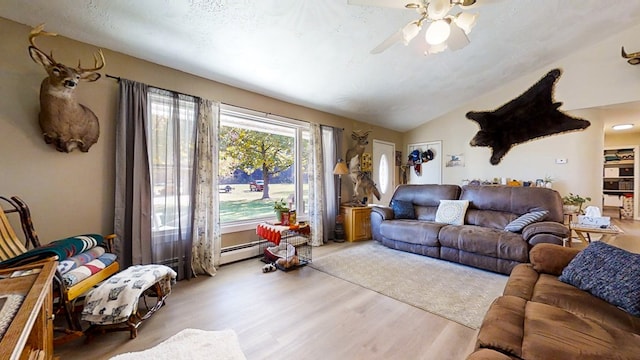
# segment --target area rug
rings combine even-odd
[[[149,349],[143,351],[121,354],[111,358],[111,360],[195,360],[201,359],[212,360],[247,360],[241,349],[236,333],[232,330],[214,331],[209,331],[194,329],[184,329],[161,343]]]
[[[473,329],[478,329],[487,310],[494,299],[501,295],[508,278],[507,276],[486,271],[450,262],[388,248],[374,241],[368,241],[361,244],[355,244],[345,249],[334,252],[313,260],[312,267],[323,272],[451,320]]]

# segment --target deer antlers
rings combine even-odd
[[[76,69],[79,73],[86,72],[93,72],[102,69],[105,65],[105,61],[104,56],[100,48],[97,55],[95,54],[93,55],[94,59],[94,68],[82,68],[80,60],[78,61],[78,65]],[[38,48],[38,47],[35,43],[35,38],[42,35],[45,36],[57,36],[57,33],[48,32],[44,31],[44,24],[40,24],[31,30],[29,37],[29,41],[32,47],[38,50],[44,54],[44,52]],[[50,51],[49,56],[48,54],[49,60],[53,63],[57,63],[53,56],[53,51]],[[98,61],[101,61],[99,66]]]

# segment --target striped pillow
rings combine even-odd
[[[522,230],[526,226],[535,222],[541,221],[547,216],[549,212],[545,210],[541,211],[535,211],[524,214],[512,221],[507,225],[506,225],[504,229],[511,232],[518,232]]]

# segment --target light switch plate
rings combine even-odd
[[[565,158],[557,158],[556,160],[556,164],[566,164],[568,160]]]

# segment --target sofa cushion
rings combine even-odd
[[[438,235],[442,227],[447,225],[439,223],[415,220],[388,220],[381,223],[380,228],[380,232],[383,237],[406,243],[416,244],[430,246],[439,246]]]
[[[391,202],[392,207],[395,219],[414,219],[416,218],[414,210],[413,203],[409,201],[398,200],[396,199]]]
[[[436,215],[435,221],[441,223],[451,224],[456,225],[462,225],[464,222],[465,214],[470,201],[467,200],[441,200],[437,210]]]
[[[471,225],[447,225],[441,229],[438,237],[439,241],[442,246],[462,250],[466,252],[497,258],[517,261],[523,263],[528,261],[528,257],[529,247],[520,234],[494,229]]]
[[[564,247],[560,245],[542,243],[534,246],[530,251],[529,255],[531,264],[534,270],[540,273],[544,273],[559,276],[563,270],[580,251],[580,249]]]
[[[530,224],[541,221],[547,216],[549,212],[545,210],[535,211],[524,214],[520,216],[516,219],[507,224],[504,229],[508,231],[515,232],[521,232],[524,227]]]
[[[640,318],[635,317],[611,304],[573,286],[562,282],[555,276],[537,272],[532,264],[520,264],[513,269],[504,290],[503,295],[519,297],[525,300],[542,303],[563,309],[576,315],[588,318],[625,331],[640,334]]]
[[[533,211],[544,210],[548,210],[549,214],[546,219],[549,221],[553,221],[562,223],[564,218],[562,206],[562,199],[558,192],[552,189],[536,187],[485,186],[476,186],[468,185],[462,187],[462,192],[460,196],[460,200],[470,200],[470,209],[489,210],[513,214],[517,216]],[[482,223],[471,223],[477,225],[486,226]],[[514,219],[513,218],[503,224],[502,229],[509,221]],[[484,220],[482,217],[477,220]]]
[[[621,308],[635,316],[640,316],[640,267],[640,254],[634,254],[627,251],[607,244],[603,242],[593,242],[584,250],[575,257],[563,271],[559,279]]]
[[[524,359],[575,359],[579,358],[600,359],[611,358],[611,354],[616,354],[616,358],[625,359],[635,358],[640,350],[640,345],[636,335],[594,320],[582,317],[566,310],[549,305],[526,300],[512,296],[502,296],[494,301],[487,313],[478,334],[476,348],[487,348]]]

